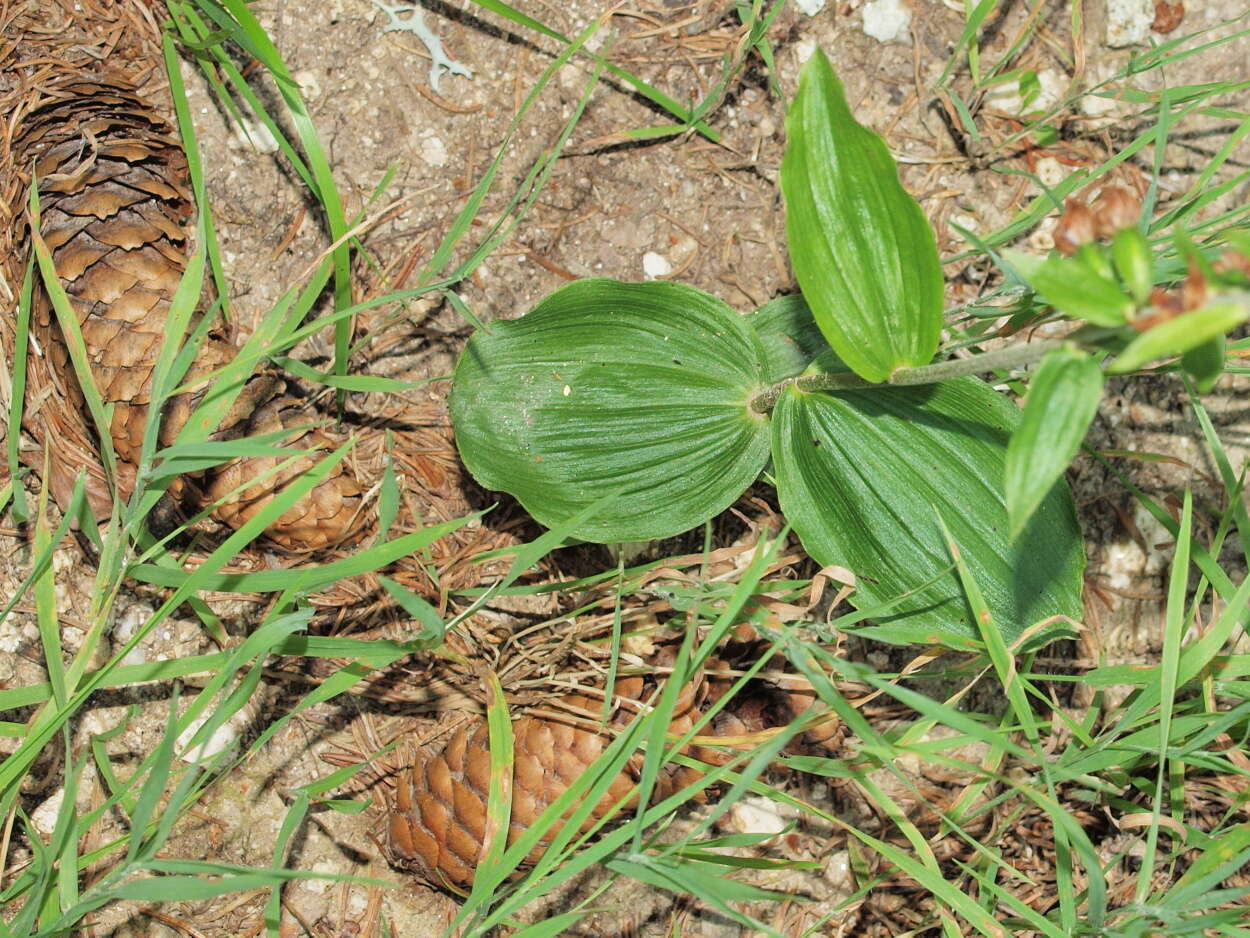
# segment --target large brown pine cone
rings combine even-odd
[[[418,754],[413,763],[398,773],[387,819],[390,859],[396,866],[413,871],[432,884],[466,891],[471,887],[484,845],[490,760],[489,731],[484,721],[475,721],[456,730],[440,752]],[[550,706],[513,721],[515,759],[508,846],[534,825],[540,815],[589,769],[625,725],[653,698],[658,686],[642,677],[631,676],[616,682],[613,715],[606,725],[601,722],[603,700],[580,694],[568,695]],[[755,690],[720,711],[698,737],[723,736],[729,749],[745,746],[741,738],[783,724],[799,713],[816,713],[811,695]],[[701,675],[681,691],[668,733],[682,736],[728,688],[730,681]],[[642,756],[635,754],[616,777],[582,827],[584,831],[611,813],[637,806],[635,788],[642,766]],[[662,768],[651,798],[657,802],[701,778],[697,769],[670,764]],[[682,753],[711,765],[724,764],[732,755],[723,748],[691,744]],[[807,742],[830,750],[839,746],[829,723],[807,733]],[[551,841],[544,837],[524,861],[536,863]]]
[[[93,379],[105,405],[113,408],[110,435],[119,461],[117,491],[124,500],[132,490],[147,418],[153,372],[165,335],[171,298],[185,269],[193,211],[185,155],[162,113],[139,93],[137,84],[156,65],[159,33],[150,9],[140,0],[117,0],[84,10],[68,0],[18,6],[4,25],[7,42],[0,50],[0,106],[9,116],[8,133],[0,136],[0,207],[6,222],[0,241],[8,284],[20,284],[30,241],[24,210],[33,171],[38,181],[42,235],[81,332]],[[34,297],[29,356],[29,399],[23,427],[51,451],[50,488],[64,506],[79,470],[86,468],[89,501],[97,516],[107,516],[112,499],[83,411],[83,399],[50,298],[41,287]],[[345,462],[321,487],[306,496],[269,529],[269,536],[287,549],[306,550],[338,543],[361,525],[361,490]],[[204,390],[204,379],[233,358],[236,348],[221,333],[209,333],[185,381],[197,388],[165,404],[159,435],[161,444],[172,443]],[[287,472],[232,497],[215,512],[224,521],[238,526],[249,518],[295,473]],[[289,408],[269,407],[260,415],[264,429],[295,428],[309,422]],[[227,467],[235,482],[258,475],[270,462],[248,460]],[[235,408],[236,432],[251,432],[250,410]],[[329,443],[324,436],[298,433],[302,448],[319,448]],[[13,323],[0,327],[7,353],[13,355]],[[42,451],[27,453],[30,464],[42,466]],[[225,493],[236,486],[212,483],[211,491]],[[244,394],[241,399],[255,406],[265,401]]]

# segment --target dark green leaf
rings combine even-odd
[[[410,640],[418,643],[423,647],[434,648],[442,643],[445,633],[445,623],[434,607],[421,597],[410,591],[386,576],[379,575],[378,580],[391,596],[421,627]]]
[[[1209,393],[1224,371],[1226,363],[1226,339],[1224,335],[1219,335],[1187,351],[1182,355],[1181,362],[1183,369],[1193,377],[1196,390],[1202,394]]]
[[[390,431],[387,431],[386,452],[378,500],[378,532],[374,543],[380,544],[389,538],[391,528],[398,514],[400,502],[398,479],[395,471],[392,446],[393,442]],[[425,519],[417,518],[419,523]]]
[[[896,616],[878,619],[895,640],[927,642],[978,636],[937,518],[945,519],[1008,645],[1025,628],[1052,614],[1080,617],[1084,554],[1071,497],[1065,485],[1055,485],[1021,536],[1010,542],[1002,487],[1007,441],[1020,422],[1019,409],[976,378],[963,378],[936,385],[808,395],[791,388],[780,399],[774,414],[773,451],[781,507],[817,563],[842,565],[858,575],[858,587],[850,600],[861,607],[913,593],[896,606]]]
[[[1094,269],[1081,258],[1039,257],[1011,249],[1004,249],[1003,256],[1034,291],[1057,310],[1072,317],[1083,319],[1097,325],[1112,327],[1124,324],[1133,309],[1133,302],[1115,282]]]
[[[1230,299],[1179,315],[1152,328],[1132,341],[1107,369],[1109,373],[1117,374],[1131,372],[1156,359],[1178,355],[1193,349],[1218,336],[1223,336],[1250,317],[1250,301]]]
[[[928,364],[937,348],[942,321],[943,281],[934,235],[918,204],[901,186],[894,161],[881,137],[854,121],[841,86],[824,53],[818,50],[804,69],[799,90],[787,117],[788,144],[779,177],[787,209],[787,233],[794,272],[819,326],[838,355],[854,372],[869,381],[883,381],[897,368]]]
[[[467,467],[484,487],[511,492],[536,519],[551,528],[606,496],[617,494],[602,512],[570,533],[584,540],[603,542],[657,538],[683,532],[727,508],[757,476],[768,458],[767,419],[749,410],[749,401],[764,388],[764,349],[745,319],[722,302],[693,288],[666,282],[629,284],[606,280],[582,280],[552,294],[524,318],[493,323],[490,332],[478,331],[465,348],[454,375],[451,408],[458,446]]]
[[[1062,347],[1049,352],[1042,360],[1031,380],[1020,425],[1012,435],[1007,449],[1004,487],[1012,539],[1018,535],[1074,457],[1096,411],[1101,396],[1103,377],[1098,364],[1086,353],[1074,348]]]
[[[372,805],[371,801],[361,801],[346,799],[330,799],[317,802],[327,807],[338,813],[346,815],[356,815],[364,812]]]
[[[801,294],[776,298],[748,315],[747,320],[759,336],[766,355],[765,369],[767,383],[774,384],[801,374],[816,357],[829,350],[828,343],[816,323],[809,307]],[[829,370],[845,370],[845,365],[838,361],[838,367]]]

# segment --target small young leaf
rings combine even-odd
[[[1138,305],[1143,304],[1148,300],[1154,284],[1153,261],[1149,243],[1139,229],[1135,227],[1123,228],[1115,234],[1112,244],[1112,253],[1117,271]]]
[[[1023,629],[1053,614],[1080,617],[1084,553],[1071,496],[1064,484],[1054,486],[1022,534],[1010,542],[1002,484],[1007,441],[1020,423],[1019,408],[975,378],[962,378],[935,385],[807,395],[791,387],[780,398],[774,413],[773,454],[781,506],[811,556],[821,565],[837,564],[857,574],[858,586],[850,601],[862,608],[911,594],[895,606],[898,615],[878,619],[895,640],[919,642],[960,641],[979,636],[937,518],[946,519],[997,626],[1010,646]]]
[[[1223,373],[1226,365],[1226,340],[1224,335],[1219,335],[1187,351],[1182,355],[1181,362],[1183,369],[1194,378],[1196,390],[1202,395],[1210,391]]]
[[[1103,384],[1102,373],[1096,361],[1079,349],[1063,347],[1047,353],[1031,380],[1020,425],[1012,435],[1006,454],[1004,488],[1012,540],[1016,538],[1075,455],[1096,412]]]
[[[1019,76],[1017,87],[1019,96],[1021,100],[1021,110],[1027,110],[1028,108],[1041,92],[1041,84],[1037,73],[1032,70],[1026,70]]]
[[[1180,315],[1158,325],[1134,339],[1112,363],[1107,369],[1108,373],[1118,374],[1131,372],[1156,359],[1178,355],[1195,348],[1216,337],[1225,335],[1250,317],[1250,296],[1212,304]]]
[[[1050,147],[1056,145],[1060,139],[1059,131],[1053,126],[1049,124],[1043,124],[1036,127],[1030,134],[1033,144],[1040,148]]]
[[[619,494],[600,514],[571,532],[572,536],[598,542],[652,539],[684,532],[728,507],[760,473],[768,457],[767,419],[749,409],[750,399],[764,389],[764,350],[753,329],[728,305],[696,289],[667,282],[629,284],[606,280],[582,280],[556,291],[521,319],[496,322],[473,336],[462,354],[453,379],[451,411],[461,456],[472,474],[486,488],[511,492],[540,523],[553,527],[610,494]]]
[[[774,384],[801,374],[816,357],[829,350],[828,343],[814,320],[810,308],[801,294],[779,297],[760,307],[746,317],[748,322],[755,330],[763,345],[766,357],[765,368],[767,383]]]
[[[1235,229],[1227,229],[1220,233],[1220,238],[1234,250],[1246,256],[1250,257],[1250,229]]]
[[[1012,249],[1004,249],[1003,256],[1035,292],[1062,313],[1102,326],[1112,327],[1123,325],[1133,309],[1133,302],[1114,281],[1096,271],[1080,258],[1039,257]]]
[[[795,274],[818,325],[835,351],[857,375],[879,383],[900,367],[926,365],[936,350],[942,323],[943,279],[934,235],[918,203],[901,187],[896,166],[882,138],[854,121],[841,86],[825,54],[818,49],[803,70],[799,91],[785,121],[789,140],[779,175],[787,210],[786,230]]]

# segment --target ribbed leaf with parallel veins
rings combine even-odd
[[[454,378],[451,408],[457,442],[466,465],[483,486],[512,493],[538,521],[552,526],[611,493],[618,493],[602,514],[573,533],[579,538],[601,542],[648,539],[673,535],[693,527],[730,505],[756,477],[769,457],[767,418],[749,411],[749,400],[764,387],[764,351],[754,331],[728,305],[694,288],[668,283],[627,284],[608,280],[582,280],[561,289],[519,320],[497,322],[472,337],[459,361]]]
[[[1019,537],[1010,542],[1002,486],[1007,441],[1021,418],[1016,407],[976,378],[963,378],[938,385],[813,394],[787,389],[774,411],[773,453],[781,507],[816,562],[847,567],[860,578],[852,602],[863,608],[917,590],[879,620],[893,640],[921,642],[977,637],[938,519],[945,520],[987,602],[995,623],[1009,642],[1035,622],[1056,614],[1080,617],[1084,553],[1070,493],[1062,482],[1054,487]]]
[[[881,138],[855,121],[829,60],[818,50],[804,69],[799,90],[786,119],[788,143],[781,167],[780,183],[787,210],[786,227],[792,266],[818,325],[839,357],[862,378],[879,383],[900,367],[927,365],[936,351],[942,322],[943,280],[934,235],[918,204],[901,186],[894,161]]]

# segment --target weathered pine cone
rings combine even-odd
[[[490,760],[488,727],[482,720],[458,728],[439,753],[418,755],[413,764],[399,771],[387,818],[389,859],[395,866],[414,872],[431,884],[466,891],[471,887],[484,844]],[[617,734],[652,697],[657,687],[641,677],[626,677],[615,684],[613,715],[607,725],[602,724],[602,700],[579,694],[566,696],[551,706],[513,721],[514,757],[512,800],[508,841],[509,847],[596,761]],[[742,737],[785,722],[813,707],[811,695],[755,692],[733,701],[701,732],[701,736]],[[728,690],[730,681],[701,675],[681,692],[668,732],[683,735],[707,708]],[[642,766],[642,755],[634,755],[610,785],[582,827],[583,832],[614,810],[626,810],[637,805],[636,785]],[[662,768],[651,797],[657,802],[701,778],[699,770],[670,764]],[[682,753],[711,765],[724,764],[731,756],[720,748],[691,744]],[[839,744],[828,722],[807,733],[808,743],[830,749]],[[551,841],[545,837],[526,858],[525,865],[536,863]]]
[[[68,0],[57,0],[6,11],[5,36],[15,38],[0,48],[0,108],[10,116],[6,134],[0,136],[0,209],[7,223],[0,241],[8,284],[21,284],[29,245],[25,209],[32,169],[38,181],[42,234],[81,331],[93,378],[105,405],[113,408],[111,436],[118,459],[118,495],[126,499],[132,490],[150,401],[152,375],[165,335],[170,302],[185,268],[193,210],[185,157],[167,121],[137,90],[136,79],[153,71],[159,35],[148,7],[139,0],[116,0],[84,13]],[[60,504],[67,504],[77,473],[86,467],[88,499],[98,517],[107,517],[112,500],[84,413],[83,398],[50,300],[38,281],[32,313],[25,429],[51,451],[49,486]],[[269,529],[269,537],[290,550],[314,549],[341,541],[360,525],[361,489],[345,464]],[[287,472],[228,501],[215,511],[220,519],[236,526],[251,517],[294,472]],[[229,362],[237,350],[223,335],[210,333],[185,381],[193,384]],[[159,434],[162,445],[174,441],[203,390],[166,402]],[[265,431],[309,423],[289,408],[270,408],[257,412]],[[230,465],[224,474],[238,480],[259,474],[269,463],[251,460]],[[251,412],[236,408],[237,432],[251,432]],[[304,433],[300,442],[309,449],[327,445],[325,437]],[[9,356],[15,336],[12,322],[0,329]],[[43,465],[42,451],[24,454],[33,466]],[[213,482],[209,487],[218,493],[235,487]]]
[[[312,489],[274,522],[267,531],[270,538],[289,550],[300,552],[333,546],[362,525],[363,492],[350,468],[340,464],[336,471]],[[215,516],[237,530],[270,502],[281,488],[309,469],[339,443],[318,429],[305,429],[287,442],[309,452],[255,484],[247,486],[246,481],[276,468],[283,460],[270,456],[234,461],[216,471],[206,493],[211,502],[224,498]],[[295,401],[281,397],[265,403],[253,413],[247,425],[248,433],[266,433],[306,425],[311,418],[300,411]]]

